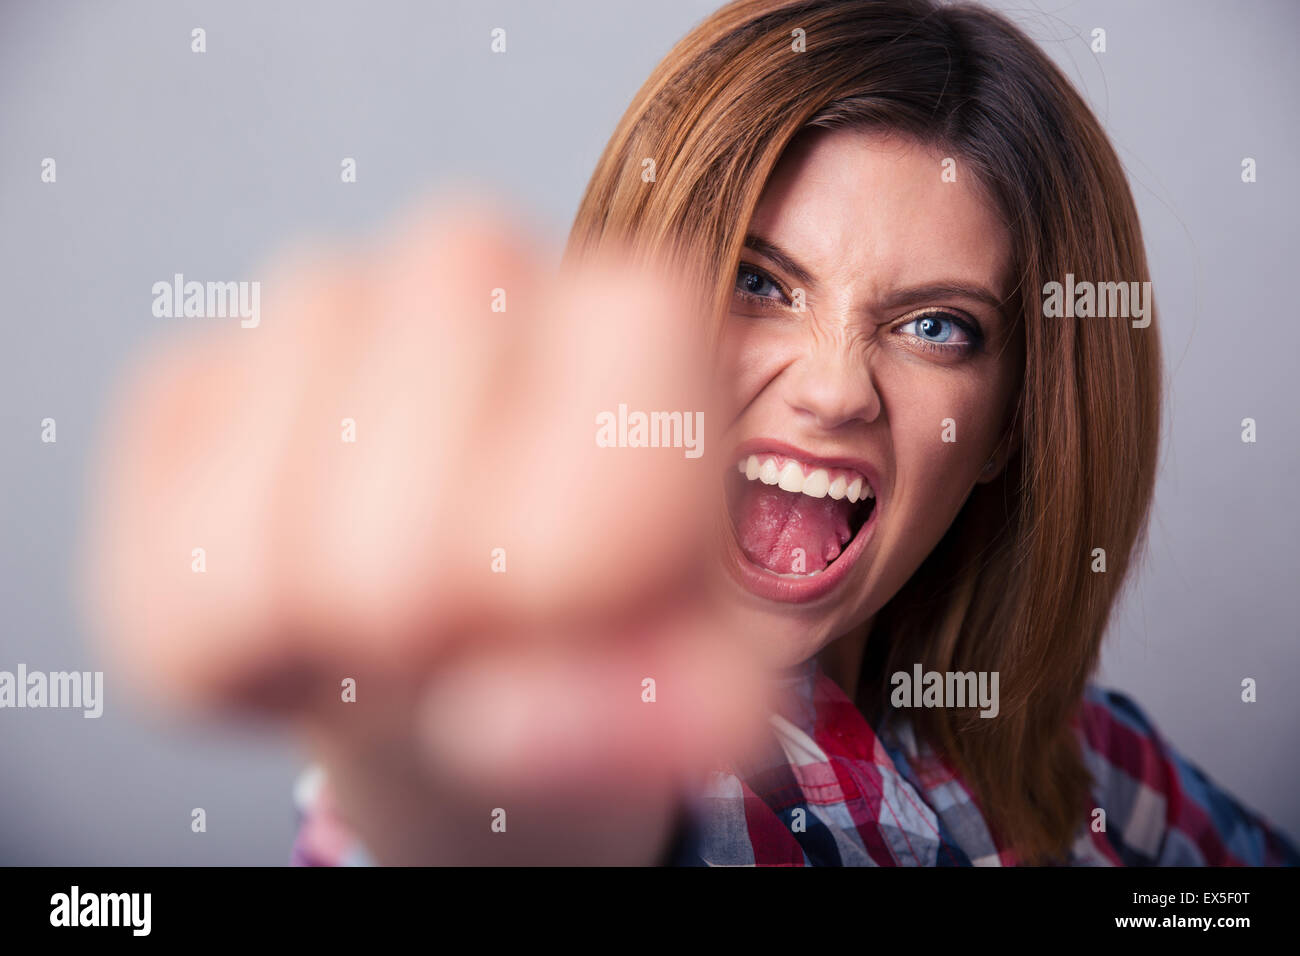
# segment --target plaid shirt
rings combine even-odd
[[[1014,866],[1015,852],[996,841],[968,787],[927,744],[918,739],[903,711],[893,711],[874,729],[813,658],[782,682],[782,703],[770,717],[771,743],[764,756],[744,766],[713,773],[702,791],[690,798],[683,824],[667,858],[673,865],[780,866]],[[1094,806],[1105,810],[1104,832],[1094,832],[1092,815],[1082,823],[1065,861],[1068,865],[1300,865],[1300,850],[1283,835],[1216,786],[1166,744],[1139,708],[1124,695],[1089,687],[1074,722],[1092,778]],[[320,771],[309,767],[294,790],[300,826],[291,856],[293,865],[372,865],[372,859],[339,819]]]

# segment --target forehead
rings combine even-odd
[[[945,181],[945,154],[893,133],[850,129],[822,130],[810,130],[793,140],[768,182],[748,230],[780,245],[822,282],[898,287],[943,279],[976,280],[1005,295],[1011,256],[1010,237],[1000,215],[960,157],[953,156],[956,181]]]

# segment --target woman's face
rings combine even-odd
[[[1010,236],[960,160],[946,178],[943,155],[896,136],[852,130],[816,131],[795,140],[770,180],[749,228],[720,352],[723,380],[730,384],[728,501],[736,539],[727,543],[726,559],[743,627],[780,666],[793,666],[867,621],[896,593],[945,533],[976,483],[992,478],[1002,466],[1001,450],[1023,359],[1022,346],[998,306],[1010,294]]]

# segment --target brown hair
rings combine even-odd
[[[1022,31],[1002,16],[969,4],[945,5],[919,0],[737,0],[714,13],[676,45],[639,91],[605,149],[582,201],[570,238],[570,257],[612,240],[675,256],[708,286],[719,326],[731,297],[747,225],[769,176],[790,140],[805,126],[855,126],[897,130],[956,157],[996,202],[1010,230],[1019,285],[1006,308],[1026,346],[1022,389],[1013,413],[1014,450],[998,480],[977,486],[944,538],[907,583],[876,615],[857,703],[870,716],[887,707],[884,675],[922,663],[926,670],[1000,672],[1000,716],[981,720],[973,710],[917,710],[917,728],[964,775],[996,833],[1027,863],[1061,859],[1087,813],[1089,780],[1071,724],[1097,660],[1107,618],[1145,533],[1157,462],[1162,367],[1156,323],[1137,329],[1121,318],[1045,319],[1038,289],[1069,274],[1095,281],[1149,281],[1137,214],[1122,167],[1098,122],[1065,77]],[[1105,550],[1105,573],[1090,570],[1096,547]],[[642,179],[645,159],[654,159],[654,182]],[[801,29],[807,50],[794,50]]]

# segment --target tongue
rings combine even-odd
[[[822,570],[835,558],[850,539],[849,515],[854,506],[846,499],[816,498],[787,491],[755,481],[748,481],[735,501],[733,513],[742,548],[750,560],[776,573],[810,573]]]

